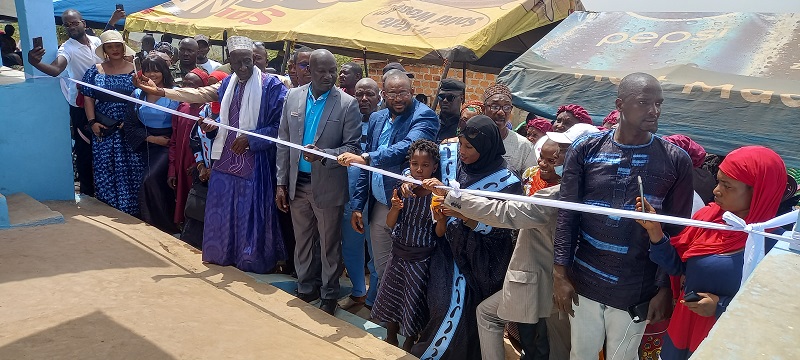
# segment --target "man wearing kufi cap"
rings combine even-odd
[[[441,142],[442,140],[455,137],[458,125],[460,119],[461,107],[464,102],[464,98],[466,85],[461,81],[450,78],[442,79],[438,95],[437,95],[440,109],[439,118],[440,127],[437,136],[437,141]]]
[[[277,218],[277,208],[274,201],[276,148],[275,143],[256,137],[237,133],[202,122],[201,127],[213,141],[211,152],[212,165],[205,214],[203,261],[220,265],[233,265],[244,271],[267,273],[286,257],[286,250],[282,240]],[[253,63],[253,41],[245,37],[233,36],[228,39],[231,66],[234,72],[220,82],[201,88],[165,89],[156,87],[152,81],[143,76],[135,80],[135,84],[147,93],[189,103],[220,102],[220,123],[267,136],[276,137],[287,89],[276,76],[262,73]]]

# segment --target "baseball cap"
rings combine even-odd
[[[595,126],[589,124],[583,123],[579,123],[574,125],[569,129],[565,132],[561,133],[555,132],[547,132],[546,134],[549,139],[555,142],[565,144],[572,144],[576,140],[581,137],[588,134],[593,133],[600,132]]]
[[[199,34],[194,37],[194,40],[198,42],[203,41],[207,43],[205,44],[210,44],[210,40],[208,36],[201,34]]]
[[[406,71],[404,67],[400,63],[396,62],[391,62],[393,63],[389,63],[383,68],[382,73],[385,74],[389,71],[392,70],[398,70],[404,73],[410,78],[414,78],[414,74]]]

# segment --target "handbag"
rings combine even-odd
[[[188,194],[184,211],[185,217],[193,219],[202,222],[204,221],[206,201],[208,190],[208,185],[204,183],[197,183],[193,185]]]
[[[106,129],[101,129],[100,137],[105,137],[111,135],[121,128],[123,122],[120,120],[113,119],[99,112],[95,112],[95,121],[106,127]]]

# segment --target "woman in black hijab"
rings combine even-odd
[[[447,241],[437,241],[437,249],[431,256],[430,277],[428,296],[430,320],[421,333],[419,341],[412,349],[412,354],[422,358],[445,359],[481,359],[477,330],[476,307],[482,301],[502,288],[502,284],[513,250],[512,234],[510,229],[497,229],[464,217],[459,213],[446,210],[445,214],[450,216],[445,237]],[[498,129],[490,117],[479,115],[467,121],[464,131],[459,136],[458,167],[454,178],[462,189],[476,189],[522,195],[522,186],[517,176],[508,169],[502,155],[506,152]],[[427,179],[423,186],[440,196],[446,195],[446,191],[435,187],[443,184],[435,179]]]

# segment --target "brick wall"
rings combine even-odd
[[[416,94],[421,93],[427,95],[429,99],[428,105],[432,105],[433,97],[437,94],[438,84],[441,79],[443,70],[443,66],[419,64],[403,64],[404,68],[415,75],[412,84]],[[497,74],[477,72],[467,69],[466,80],[466,101],[475,100],[482,101],[484,90],[496,82]],[[369,76],[381,85],[382,83],[382,69],[388,62],[369,62]],[[510,122],[515,126],[523,121],[528,113],[516,107],[512,113]],[[447,77],[462,80],[462,68],[450,68]],[[360,64],[362,63],[360,59],[354,59],[354,61]]]
[[[437,92],[439,82],[442,78],[443,66],[416,64],[403,64],[404,68],[415,75],[412,83],[416,94],[422,93],[428,96],[430,103]],[[484,73],[467,70],[466,80],[466,100],[483,100],[482,96],[485,88],[495,83],[496,74]],[[369,63],[369,76],[381,85],[382,70],[386,62]],[[459,67],[450,69],[447,77],[462,80],[462,69]]]

